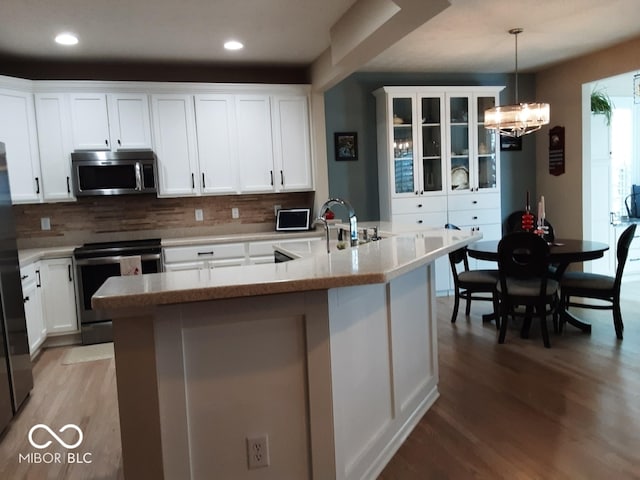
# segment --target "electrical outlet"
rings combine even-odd
[[[51,228],[50,218],[48,217],[41,217],[41,230],[50,230]]]
[[[203,221],[203,210],[201,209],[195,209],[195,220],[198,221]]]
[[[239,209],[237,207],[233,207],[232,210],[232,218],[234,219],[238,219],[239,217]]]
[[[267,467],[270,465],[268,442],[268,436],[266,434],[254,437],[247,437],[247,447],[248,465],[249,469],[253,469]]]
[[[274,216],[277,216],[277,212],[282,208],[281,205],[274,205]]]

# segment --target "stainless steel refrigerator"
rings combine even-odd
[[[23,301],[23,296],[17,251],[15,225],[12,208],[6,157],[5,143],[0,142],[0,334],[0,433],[6,427],[29,394],[33,386],[33,380]]]

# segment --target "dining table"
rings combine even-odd
[[[609,248],[608,244],[601,242],[587,240],[571,239],[563,239],[559,238],[549,243],[550,251],[549,263],[555,267],[552,277],[559,281],[570,264],[598,259],[602,257]],[[473,258],[488,261],[498,261],[498,245],[501,240],[482,240],[471,244],[467,246],[468,255]],[[561,318],[571,325],[587,333],[591,333],[591,325],[579,319],[565,309],[560,312]]]

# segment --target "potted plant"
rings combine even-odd
[[[605,115],[607,125],[610,125],[611,121],[613,103],[607,93],[602,89],[594,89],[591,95],[591,112],[594,114],[601,114]]]

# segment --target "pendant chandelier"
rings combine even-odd
[[[485,128],[499,131],[500,135],[512,137],[520,137],[539,130],[542,126],[549,123],[550,115],[550,108],[548,103],[519,103],[518,98],[518,57],[517,36],[523,31],[522,27],[509,30],[509,33],[515,36],[515,104],[511,105],[499,106],[489,109],[484,112]]]

